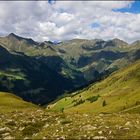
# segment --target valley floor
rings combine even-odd
[[[87,113],[85,114],[81,113],[70,114],[66,113],[54,112],[50,112],[45,110],[39,109],[34,109],[36,110],[26,111],[16,111],[4,113],[1,112],[0,117],[0,139],[29,139],[27,138],[36,139],[140,139],[140,115],[137,113],[121,113],[105,114],[101,113],[96,115],[94,115],[91,113]]]

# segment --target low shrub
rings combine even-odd
[[[97,101],[100,96],[101,95],[96,95],[98,96],[93,96],[86,99],[91,103]]]

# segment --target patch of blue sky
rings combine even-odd
[[[112,10],[115,12],[118,12],[127,13],[125,12],[137,14],[140,13],[140,1],[139,0],[135,0],[131,5],[132,6],[124,7],[126,8],[116,9]]]
[[[96,22],[94,22],[90,24],[89,27],[92,28],[99,28],[100,26],[100,24]]]
[[[53,4],[57,1],[55,0],[48,0],[49,5],[50,4]]]

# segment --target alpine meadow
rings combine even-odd
[[[0,1],[0,139],[11,140],[22,139],[26,140],[31,139],[56,139],[60,140],[71,139],[140,139],[140,25],[140,1],[67,1],[48,0],[44,1]]]

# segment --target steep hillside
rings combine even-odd
[[[38,107],[30,103],[24,101],[20,98],[10,93],[0,92],[0,113],[7,113],[15,111],[21,111],[25,110],[28,111],[33,110],[38,108]]]
[[[36,42],[31,39],[26,39],[22,37],[16,35],[12,33],[7,36],[5,37],[0,37],[0,41],[1,45],[2,45],[10,51],[12,52],[16,51],[17,52],[23,52],[27,50],[25,49],[29,49],[33,47],[31,46],[35,46],[38,45]]]
[[[11,52],[14,53],[23,53],[29,56],[33,56],[46,55],[44,56],[51,55],[56,55],[56,53],[54,49],[52,47],[54,44],[50,42],[44,42],[40,43],[36,42],[30,38],[24,38],[19,36],[12,33],[7,36],[5,37],[0,37],[0,44]]]
[[[52,69],[50,69],[46,63],[35,58],[20,54],[20,55],[11,54],[5,49],[1,46],[0,47],[0,87],[1,91],[13,92],[14,93],[19,96],[28,101],[31,101],[38,104],[43,104],[49,102],[54,99],[59,95],[74,88],[74,84],[72,80],[68,77],[64,76],[58,72]],[[63,83],[64,81],[65,85]]]
[[[109,113],[124,111],[127,111],[132,112],[135,110],[136,112],[140,112],[140,61],[138,61],[133,64],[132,64],[125,68],[113,73],[109,77],[102,81],[92,85],[80,91],[78,91],[74,93],[70,96],[64,98],[51,105],[53,110],[61,110],[64,108],[65,113],[66,112],[85,112],[102,113],[100,112]]]

